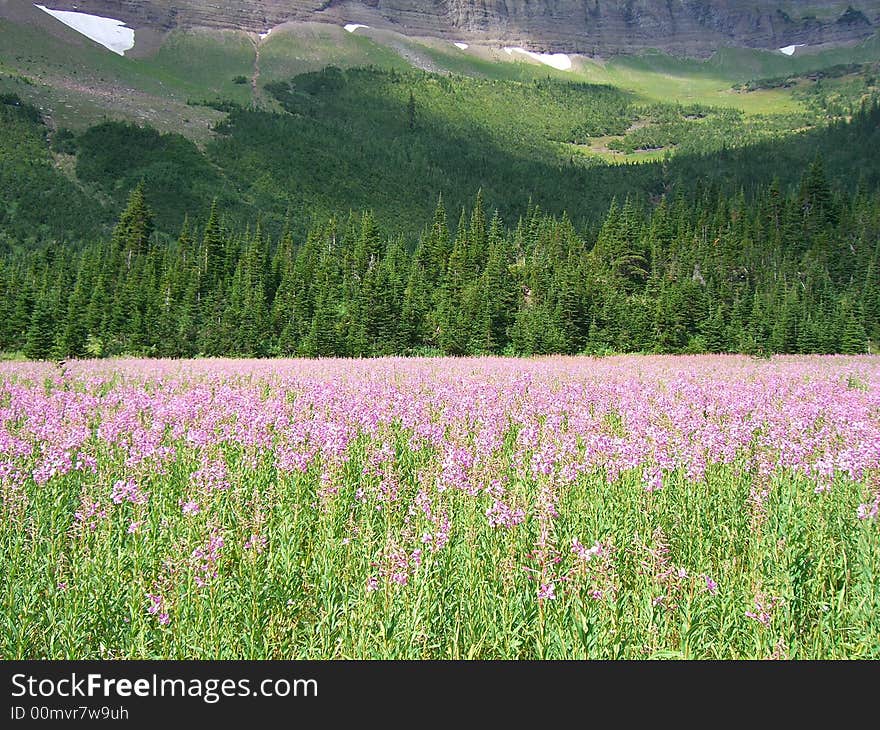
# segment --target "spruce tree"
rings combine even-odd
[[[225,271],[225,258],[224,254],[226,247],[217,209],[217,203],[216,198],[212,204],[208,220],[204,229],[201,246],[199,271],[202,284],[201,293],[206,294],[212,291],[224,277]]]
[[[853,311],[853,307],[847,302],[843,302],[841,314],[841,330],[839,350],[842,354],[863,354],[867,352],[867,344],[868,338],[861,321],[860,317]]]
[[[115,263],[121,263],[127,271],[131,269],[133,258],[147,251],[154,228],[153,213],[146,201],[143,180],[132,191],[129,196],[126,207],[122,213],[112,235],[111,248]]]
[[[53,308],[53,304],[49,293],[43,292],[37,299],[32,314],[23,351],[25,356],[32,360],[44,360],[53,356],[55,344],[55,333],[57,312]]]

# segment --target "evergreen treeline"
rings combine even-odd
[[[214,206],[204,227],[185,223],[174,245],[159,243],[141,185],[134,190],[110,240],[75,251],[62,248],[8,254],[0,263],[0,351],[22,351],[30,358],[126,354],[162,356],[235,355],[365,356],[391,354],[519,354],[632,352],[865,353],[869,339],[880,340],[880,193],[832,191],[818,157],[793,193],[785,196],[776,182],[753,197],[727,195],[712,186],[692,195],[669,195],[650,211],[631,199],[613,203],[596,233],[580,234],[565,216],[550,216],[533,206],[511,229],[484,208],[482,194],[452,225],[441,200],[416,245],[409,248],[401,237],[386,237],[372,213],[317,224],[302,241],[287,233],[275,244],[259,227],[243,231],[227,230]]]

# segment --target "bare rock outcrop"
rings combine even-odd
[[[356,22],[416,36],[435,36],[458,40],[497,42],[527,46],[532,49],[604,55],[650,48],[697,56],[707,55],[722,45],[774,48],[794,44],[842,43],[864,39],[880,29],[880,0],[771,0],[758,3],[750,0],[244,0],[197,0],[47,0],[43,3],[55,9],[77,10],[121,19],[136,27],[168,28],[200,26],[231,28],[262,32],[285,21],[302,20],[341,23]]]

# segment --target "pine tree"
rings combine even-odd
[[[868,338],[860,319],[854,311],[852,306],[848,302],[844,302],[841,308],[841,330],[839,351],[844,354],[863,354],[867,352],[867,344]]]
[[[203,233],[200,256],[200,264],[199,269],[202,285],[201,293],[206,294],[212,291],[215,286],[221,281],[225,273],[225,248],[224,235],[220,223],[217,208],[216,198],[212,204],[208,220]]]
[[[121,263],[127,271],[131,269],[133,258],[147,251],[154,228],[153,214],[146,202],[143,180],[130,193],[126,206],[113,232],[111,245],[114,261]]]
[[[201,314],[199,304],[199,279],[196,271],[194,271],[188,283],[181,302],[175,324],[174,332],[175,340],[174,354],[183,357],[192,357],[200,352],[199,334],[201,330]]]
[[[806,221],[816,220],[816,225],[835,222],[835,216],[832,207],[832,197],[825,173],[823,159],[818,155],[811,164],[802,179],[798,199],[802,214]]]
[[[871,340],[880,343],[880,239],[879,237],[876,247],[866,271],[864,284],[861,297],[864,326]]]
[[[466,311],[465,290],[475,282],[475,274],[469,255],[468,227],[464,210],[462,210],[457,232],[448,261],[446,273],[443,280],[437,308],[438,342],[445,354],[460,355],[466,354],[471,335],[469,330],[474,323],[472,318],[468,320],[468,315],[475,315],[474,311]],[[475,307],[477,302],[474,297],[468,297],[468,302]]]
[[[485,354],[502,352],[508,343],[508,329],[512,325],[516,295],[516,283],[511,275],[512,253],[509,242],[502,229],[503,228],[497,210],[489,226],[487,263],[481,277],[479,288],[479,302],[474,313],[477,318],[473,331],[474,339],[469,348],[472,352]]]
[[[87,280],[81,271],[86,264],[84,258],[79,275],[76,280],[76,284],[69,297],[66,316],[62,333],[58,345],[56,355],[60,357],[81,357],[87,355],[86,346],[89,333],[86,312],[89,300],[89,296],[86,290]]]
[[[0,258],[0,353],[11,349],[12,338],[9,326],[11,319],[14,303],[14,294],[10,287],[8,267],[5,262]]]
[[[407,106],[407,114],[408,128],[411,130],[415,129],[416,123],[416,106],[413,93],[410,90]]]
[[[37,299],[33,311],[24,348],[24,355],[28,358],[34,360],[41,360],[50,358],[54,353],[55,341],[56,313],[53,309],[53,304],[49,293],[44,292]]]
[[[701,322],[700,331],[704,339],[707,351],[711,353],[723,353],[726,349],[726,339],[724,335],[724,321],[722,307],[719,303],[714,309],[708,317]]]
[[[801,317],[801,324],[798,333],[797,349],[800,354],[812,354],[821,352],[819,339],[816,325],[811,317]]]

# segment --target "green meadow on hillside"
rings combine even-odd
[[[602,61],[574,56],[571,70],[561,71],[516,53],[474,45],[463,51],[447,41],[408,38],[388,31],[358,30],[355,34],[328,24],[284,24],[264,38],[236,31],[192,30],[149,39],[121,58],[31,8],[20,17],[0,17],[0,92],[40,112],[35,119],[2,116],[7,180],[0,191],[6,237],[15,245],[61,238],[73,241],[107,233],[132,188],[142,179],[161,234],[176,235],[186,215],[202,219],[215,198],[230,221],[250,221],[258,210],[265,226],[278,233],[286,224],[303,233],[313,220],[370,208],[392,230],[413,236],[442,193],[453,211],[467,204],[478,190],[511,221],[526,211],[530,201],[555,214],[567,212],[579,226],[599,221],[614,197],[657,198],[674,180],[689,187],[694,173],[714,178],[731,190],[779,176],[785,185],[796,182],[817,152],[829,152],[829,175],[849,178],[850,152],[834,148],[834,127],[875,94],[880,41],[788,57],[776,52],[725,48],[702,62],[652,52]],[[47,199],[69,198],[95,211],[86,220],[47,215]],[[766,144],[773,146],[777,171],[767,176]]]

